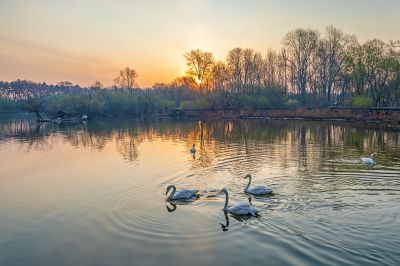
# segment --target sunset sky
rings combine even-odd
[[[228,50],[237,47],[249,47],[264,53],[270,48],[280,48],[283,36],[289,31],[298,27],[312,28],[323,31],[325,27],[332,24],[347,33],[354,33],[362,40],[377,38],[384,40],[400,39],[400,0],[263,0],[242,1],[236,0],[161,0],[157,1],[99,0],[95,1],[73,0],[44,0],[38,1],[0,0],[0,80],[28,79],[41,82],[56,83],[66,80],[86,86],[98,79],[106,85],[111,84],[118,71],[126,66],[136,69],[139,75],[138,84],[142,87],[150,86],[157,82],[169,82],[185,73],[185,63],[182,55],[189,50],[197,48],[213,52],[217,59],[224,59]]]

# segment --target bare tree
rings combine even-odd
[[[320,85],[323,91],[322,92],[326,98],[327,103],[330,104],[333,90],[337,79],[342,67],[346,42],[346,37],[341,30],[337,29],[332,26],[328,26],[326,30],[324,37],[320,40],[318,50],[318,69],[320,81],[319,85]]]
[[[229,73],[226,64],[223,62],[219,61],[214,64],[213,71],[213,87],[218,96],[218,99],[223,108],[229,108],[231,103],[232,97],[230,82],[229,77]]]
[[[264,61],[264,74],[263,83],[265,87],[271,87],[275,86],[276,82],[276,77],[277,59],[277,55],[275,51],[271,50],[269,50]]]
[[[318,31],[309,29],[296,29],[286,34],[283,42],[285,47],[288,54],[287,60],[292,69],[296,83],[301,95],[301,100],[302,104],[305,104],[306,89],[308,77],[314,73],[310,73],[310,66],[313,64],[316,57],[316,50],[318,45],[319,33]]]
[[[262,53],[256,52],[254,55],[253,60],[254,72],[252,76],[253,80],[252,79],[253,85],[253,89],[254,87],[253,93],[255,93],[257,91],[259,93],[261,89],[262,80],[263,74],[264,64],[264,60],[261,54]]]
[[[242,86],[243,90],[243,94],[246,94],[251,86],[252,80],[252,75],[254,71],[254,67],[253,58],[254,50],[249,48],[247,48],[243,50],[242,64],[243,68],[243,82]]]
[[[243,51],[242,49],[238,47],[228,52],[227,61],[228,70],[231,78],[232,91],[234,92],[238,92],[242,91],[242,75],[243,71],[242,66],[242,55]]]
[[[213,56],[211,52],[205,52],[199,49],[196,49],[184,54],[188,68],[187,74],[195,79],[198,85],[199,90],[208,90],[210,85],[212,74],[212,70],[214,61]]]
[[[388,85],[388,80],[395,78],[399,68],[399,62],[394,58],[389,45],[380,40],[376,40],[369,41],[364,44],[365,62],[367,76],[366,80],[372,97],[375,101],[375,106],[385,105],[389,104],[389,97],[387,97]]]
[[[66,88],[71,87],[74,86],[72,85],[74,84],[68,81],[61,81],[63,82],[59,82],[57,85],[61,87],[68,87]]]
[[[104,87],[104,85],[99,81],[95,81],[90,87],[94,89],[103,89]]]
[[[115,85],[119,86],[118,87],[127,89],[131,92],[132,92],[136,85],[137,72],[133,69],[131,69],[128,67],[124,68],[126,69],[120,71],[119,74],[114,80]]]
[[[171,82],[172,87],[177,88],[184,88],[193,89],[197,88],[198,84],[196,82],[193,77],[187,76],[182,76],[184,77],[179,77],[173,80],[172,84]]]

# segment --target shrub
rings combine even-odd
[[[286,102],[286,106],[289,107],[298,107],[300,106],[300,102],[298,100],[294,99],[288,99]]]
[[[0,112],[2,112],[15,111],[17,108],[16,102],[12,100],[4,98],[0,98]]]
[[[357,96],[356,96],[352,99],[351,104],[354,107],[369,107],[373,106],[373,100],[363,95],[359,95]]]

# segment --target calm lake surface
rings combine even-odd
[[[75,125],[38,125],[34,120],[12,119],[2,117],[0,121],[0,265],[244,265],[256,264],[271,265],[399,265],[400,259],[400,132],[364,124],[328,122],[241,120],[223,121],[127,120],[115,121],[97,120]],[[258,217],[244,219],[223,214],[224,195],[217,192],[225,186],[230,192],[230,204],[249,201],[243,189],[248,182],[242,178],[248,173],[252,174],[254,184],[266,184],[274,189],[274,195],[266,197],[253,197],[250,202],[262,211]],[[179,188],[200,189],[200,199],[190,203],[167,203],[165,193],[168,184],[174,184]],[[360,157],[375,151],[377,164],[373,167],[361,164]],[[194,158],[188,151],[194,142],[198,150]]]

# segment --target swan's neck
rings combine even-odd
[[[225,227],[228,227],[229,225],[229,217],[227,212],[225,210],[224,213],[226,223]]]
[[[224,211],[225,221],[225,225],[221,223],[219,224],[222,226],[222,230],[225,231],[227,231],[229,226],[229,220],[228,213],[225,209]]]
[[[225,201],[224,210],[227,210],[228,208],[228,204],[229,198],[228,193],[225,189],[224,194],[225,192]]]
[[[251,182],[251,176],[248,177],[249,180],[247,186],[245,187],[245,191],[247,191],[250,186]]]
[[[174,186],[172,186],[172,191],[169,197],[169,199],[173,199],[173,197],[176,191],[176,187]]]

